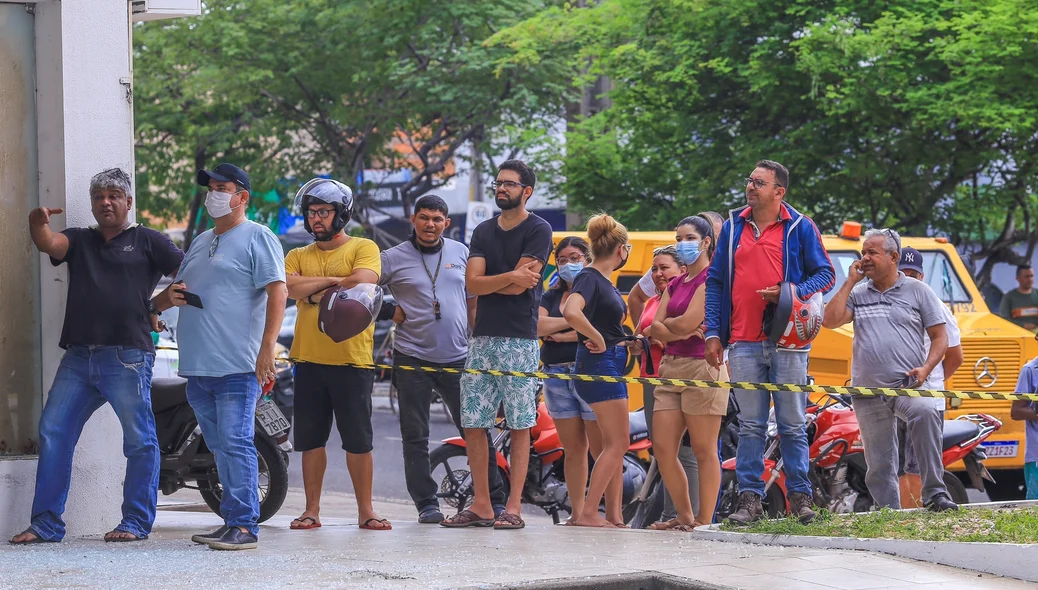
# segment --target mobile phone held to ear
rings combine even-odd
[[[174,289],[174,292],[180,294],[184,297],[186,304],[195,307],[199,309],[204,309],[201,298],[197,294],[181,289]]]

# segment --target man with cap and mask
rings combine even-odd
[[[370,325],[354,337],[338,343],[319,328],[320,303],[323,291],[336,286],[351,288],[361,284],[377,284],[381,273],[380,251],[370,239],[349,236],[344,230],[351,217],[354,204],[351,188],[335,180],[316,178],[306,183],[296,194],[295,203],[298,214],[303,216],[305,229],[317,240],[310,245],[290,251],[286,258],[289,296],[297,301],[298,312],[291,356],[296,361],[295,398],[295,448],[303,453],[302,467],[306,504],[304,512],[290,524],[293,529],[302,530],[320,527],[320,501],[327,461],[326,446],[334,419],[340,435],[358,506],[358,525],[367,530],[390,530],[392,524],[376,515],[372,503],[373,461],[373,432],[371,422],[374,370],[343,366],[349,364],[371,364],[374,326]]]
[[[198,236],[192,243],[171,290],[191,292],[199,297],[202,307],[186,306],[181,299],[178,330],[179,374],[187,378],[187,398],[196,415],[207,445],[213,451],[223,490],[221,514],[226,524],[212,533],[192,536],[192,540],[218,550],[251,549],[257,547],[259,510],[257,453],[253,441],[256,406],[264,384],[276,379],[275,346],[287,302],[283,248],[269,228],[245,218],[252,185],[245,171],[223,162],[211,171],[198,171],[197,184],[210,188],[204,206],[216,226]]]
[[[902,508],[922,507],[922,482],[915,450],[915,444],[932,444],[940,448],[942,440],[928,440],[917,443],[913,441],[911,431],[906,428],[906,422],[899,418],[898,423],[899,461],[899,482]],[[963,354],[961,344],[961,334],[954,316],[948,306],[942,306],[948,340],[948,349],[941,363],[936,365],[924,385],[924,389],[941,390],[945,389],[945,383],[963,363]],[[910,247],[902,247],[899,270],[911,279],[924,281],[923,258],[919,251]],[[945,398],[929,398],[932,404],[943,420],[946,403]],[[929,336],[924,334],[925,349],[928,353],[930,345]]]
[[[65,350],[39,421],[40,448],[30,526],[11,540],[12,545],[60,541],[66,532],[62,516],[70,485],[74,449],[86,422],[103,404],[110,404],[122,425],[126,463],[121,523],[103,537],[108,542],[138,541],[148,537],[155,517],[160,457],[150,396],[154,346],[149,333],[149,311],[155,310],[150,297],[162,275],[174,275],[184,255],[164,234],[128,221],[133,202],[131,179],[122,169],[111,168],[92,177],[89,189],[93,215],[98,225],[88,228],[70,227],[59,233],[50,230],[51,217],[63,213],[63,209],[37,208],[29,215],[29,230],[33,243],[55,265],[68,264],[69,276],[66,312],[59,345]],[[156,300],[161,308],[169,308],[168,294]]]
[[[476,298],[466,291],[465,276],[469,250],[464,244],[442,236],[450,224],[447,203],[436,195],[425,195],[416,201],[411,219],[413,230],[410,239],[382,253],[382,275],[380,281],[393,295],[397,303],[395,320],[398,324],[395,337],[393,359],[394,365],[463,369],[468,351],[468,335],[475,322]],[[406,485],[423,524],[437,524],[444,520],[437,497],[438,486],[431,476],[429,453],[429,420],[434,391],[442,398],[460,432],[465,434],[461,423],[460,374],[436,373],[396,370],[391,375],[398,392]],[[491,495],[496,514],[504,511],[504,491],[493,454],[487,453]]]

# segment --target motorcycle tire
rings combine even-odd
[[[722,475],[721,490],[721,498],[716,510],[716,522],[722,522],[735,511],[738,505],[738,498],[739,494],[737,477],[735,471],[725,470]],[[761,504],[769,518],[774,519],[783,517],[786,512],[786,498],[778,485],[774,484],[768,488]]]
[[[645,500],[641,502],[632,502],[624,506],[623,511],[624,522],[632,529],[644,529],[661,519],[664,506],[664,486],[661,480],[657,478],[652,487],[651,491]]]
[[[259,468],[261,475],[266,471],[268,486],[265,494],[261,494],[260,503],[259,523],[265,522],[277,513],[286,499],[289,483],[287,458],[283,452],[267,437],[257,435],[253,440],[257,450]],[[212,511],[219,516],[222,493],[222,489],[219,485],[218,475],[214,474],[211,481],[199,481],[199,491],[203,499]]]
[[[943,481],[946,487],[951,500],[957,504],[961,505],[969,503],[969,499],[967,489],[961,480],[955,474],[945,470],[943,474]]]
[[[469,507],[472,503],[474,491],[470,487],[460,491],[456,489],[456,484],[471,476],[467,458],[467,452],[465,448],[449,444],[444,444],[433,450],[430,454],[430,474],[436,474],[438,466],[443,465],[443,473],[438,484],[438,499],[447,505],[460,511]],[[446,473],[452,459],[462,459],[464,463],[463,468],[453,468],[454,482],[449,481],[446,477]],[[506,473],[498,466],[498,472],[503,484],[505,498],[510,494],[510,482]]]

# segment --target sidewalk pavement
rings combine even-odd
[[[1012,590],[1035,587],[1024,582],[869,553],[726,544],[694,540],[686,533],[618,530],[594,530],[556,526],[530,508],[525,531],[497,531],[486,529],[449,530],[438,526],[418,525],[411,505],[379,501],[375,509],[394,522],[394,531],[361,531],[356,525],[354,498],[326,493],[323,502],[323,528],[307,531],[288,530],[289,521],[302,509],[302,492],[293,490],[280,514],[261,526],[260,549],[241,552],[217,552],[189,541],[191,534],[220,526],[220,519],[186,495],[178,494],[160,510],[153,536],[143,543],[105,544],[99,536],[67,540],[59,545],[0,546],[0,588],[180,588],[203,587],[238,588],[355,588],[367,590],[426,590],[456,588],[480,588],[572,578],[586,582],[588,576],[655,573],[732,588],[770,590],[809,588],[855,590],[890,588],[946,590]]]

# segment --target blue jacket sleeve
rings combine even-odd
[[[722,227],[708,273],[706,283],[705,322],[705,328],[704,332],[705,338],[720,337],[720,316],[722,305],[722,298],[724,294],[724,283],[727,277],[727,269],[729,265],[728,256],[728,246],[731,239],[731,226],[730,221],[725,221]]]
[[[804,299],[818,292],[827,293],[832,289],[835,283],[835,272],[831,261],[823,245],[820,233],[817,227],[811,219],[806,217],[797,229],[799,234],[804,273],[803,279],[796,287],[798,296]]]

